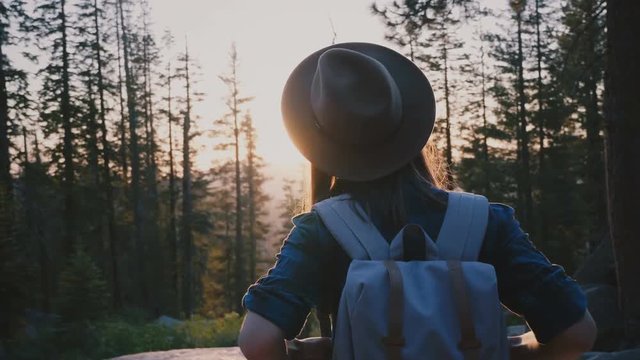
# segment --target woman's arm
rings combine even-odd
[[[262,360],[282,360],[287,359],[283,332],[278,327],[268,320],[258,314],[248,311],[239,334],[238,344],[245,357],[249,360],[259,359]]]
[[[320,220],[314,212],[298,215],[292,220],[295,225],[285,241],[278,255],[276,265],[255,284],[249,288],[243,300],[243,305],[247,312],[237,341],[243,353],[249,359],[285,359],[285,339],[293,339],[302,328],[313,304],[318,303],[324,291],[325,268],[327,263],[328,243],[331,239],[328,232],[320,234],[319,229]]]
[[[510,338],[511,346],[511,358],[515,360],[536,359],[555,360],[553,359],[563,360],[578,359],[581,354],[590,350],[596,338],[596,325],[587,309],[583,318],[556,336],[546,344],[539,343],[531,331],[522,335]]]

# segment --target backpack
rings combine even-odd
[[[493,266],[477,261],[487,225],[489,204],[485,197],[468,193],[450,192],[446,213],[436,244],[418,224],[407,224],[389,244],[369,219],[360,206],[346,194],[318,202],[314,207],[329,231],[352,260],[340,299],[333,337],[333,360],[353,359],[364,360],[388,359],[392,360],[431,359],[509,359],[509,346],[500,303],[498,297],[496,275]],[[404,242],[408,239],[424,241],[425,260],[403,261]]]

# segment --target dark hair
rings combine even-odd
[[[421,152],[410,162],[398,170],[387,176],[369,181],[359,182],[329,176],[316,169],[312,169],[312,202],[314,203],[327,197],[347,193],[360,204],[368,215],[389,222],[385,225],[397,230],[406,223],[404,192],[407,186],[413,186],[427,206],[434,206],[442,209],[446,208],[447,196],[438,189],[449,184],[445,184],[446,174],[434,148],[429,146]]]

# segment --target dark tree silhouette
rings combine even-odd
[[[640,243],[638,235],[640,231],[640,193],[637,188],[640,183],[640,113],[640,104],[637,97],[640,80],[640,53],[636,40],[640,38],[640,2],[608,0],[607,5],[607,60],[605,80],[605,113],[607,176],[610,229],[614,247],[619,290],[619,301],[624,315],[625,331],[630,346],[637,346],[640,342],[640,286],[638,286],[638,274],[640,274],[640,264],[637,260],[637,256],[640,252]]]

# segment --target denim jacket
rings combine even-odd
[[[586,299],[579,285],[567,275],[561,266],[553,264],[535,247],[514,216],[514,209],[502,204],[491,203],[486,233],[479,257],[479,261],[493,265],[496,271],[500,301],[505,307],[524,318],[540,342],[545,343],[582,318],[586,308]],[[292,230],[284,241],[276,262],[269,272],[249,288],[243,300],[244,308],[260,315],[279,327],[287,339],[295,337],[302,328],[311,308],[323,304],[331,310],[334,320],[337,310],[337,306],[350,262],[349,258],[325,227],[317,213],[313,210],[294,217]],[[432,239],[436,239],[444,218],[444,211],[424,205],[409,189],[405,204],[408,222],[421,225]],[[387,239],[393,238],[393,234],[386,233],[377,222],[373,221]]]

